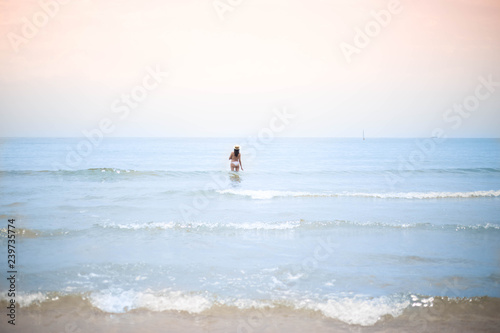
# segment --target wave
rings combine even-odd
[[[68,169],[50,170],[0,170],[0,176],[15,175],[40,175],[63,176],[101,176],[118,175],[125,176],[123,175],[132,176],[160,176],[183,177],[190,177],[198,175],[228,175],[229,171],[225,170],[192,170],[188,171],[184,170],[143,170],[127,169],[111,167],[104,167],[100,168],[77,169],[75,170]],[[258,172],[256,173],[260,174],[263,172]]]
[[[436,313],[441,314],[443,310],[450,315],[460,316],[462,312],[473,310],[477,307],[484,311],[494,312],[500,308],[500,299],[488,297],[456,298],[410,294],[397,294],[388,296],[372,297],[359,295],[345,296],[330,296],[326,299],[316,300],[306,298],[258,299],[226,298],[204,292],[187,292],[168,290],[153,291],[149,289],[144,291],[124,290],[118,288],[100,291],[72,294],[53,292],[19,293],[15,300],[25,313],[32,310],[42,314],[46,310],[47,314],[59,316],[69,312],[68,309],[78,309],[78,312],[117,314],[131,313],[137,311],[161,312],[172,311],[198,315],[203,314],[212,317],[219,315],[239,317],[245,314],[258,315],[265,318],[277,313],[285,314],[285,317],[321,315],[325,318],[332,319],[351,325],[372,326],[401,316],[415,319],[415,310],[438,308]],[[5,295],[1,295],[0,300],[2,308],[8,301]]]
[[[375,228],[406,229],[426,229],[463,230],[500,230],[500,225],[492,223],[465,225],[452,224],[438,225],[427,223],[403,223],[397,224],[374,222],[360,222],[339,220],[331,221],[314,221],[297,220],[293,221],[273,222],[234,222],[230,223],[214,222],[156,222],[134,223],[124,224],[126,223],[110,223],[96,224],[97,227],[106,228],[130,230],[169,230],[171,229],[184,230],[182,229],[203,231],[218,230],[224,229],[233,230],[280,230],[303,229],[312,229],[334,227]]]
[[[11,235],[14,230],[15,232],[16,237],[31,238],[35,238],[39,236],[41,234],[40,231],[23,228],[17,228],[15,229],[11,229],[10,232]],[[3,228],[1,229],[0,230],[0,237],[4,238],[8,238],[9,232],[8,228]]]
[[[448,173],[452,174],[457,173],[457,174],[476,173],[500,173],[500,168],[446,168],[438,169],[434,168],[425,169],[405,170],[404,171],[398,170],[385,170],[380,172],[386,173],[390,173],[402,175],[402,174],[423,173],[431,173],[448,174]],[[373,172],[378,173],[376,170]]]
[[[106,167],[95,167],[86,169],[30,170],[0,170],[0,176],[11,175],[82,175],[122,174],[139,175],[188,177],[194,175],[228,174],[229,170],[175,170],[177,169],[165,170],[154,169],[152,170],[137,170],[128,168]],[[298,170],[282,170],[278,171],[272,170],[261,170],[245,171],[245,173],[250,173],[256,175],[281,175],[285,174],[296,175],[337,175],[348,174],[371,175],[385,175],[389,173],[399,175],[421,173],[425,173],[432,174],[436,173],[441,174],[465,174],[469,173],[480,174],[491,174],[500,173],[500,168],[450,168],[436,169],[432,168],[428,169],[404,170],[403,171],[394,169],[351,168],[349,169],[315,170],[302,171]]]
[[[131,231],[167,231],[171,230],[175,231],[200,232],[222,232],[227,231],[232,232],[236,231],[245,232],[260,232],[304,230],[338,228],[394,229],[437,230],[464,231],[500,231],[500,225],[491,223],[464,225],[456,224],[437,225],[429,223],[398,223],[362,222],[338,220],[330,221],[317,221],[291,220],[293,221],[269,222],[258,221],[252,222],[176,222],[172,221],[166,222],[144,222],[122,223],[110,222],[96,223],[91,228],[70,230],[66,229],[44,230],[38,230],[26,228],[16,228],[16,237],[27,238],[50,237],[63,237],[67,235],[71,235],[84,234],[92,231],[92,228],[96,228],[112,230]],[[0,238],[7,238],[7,229],[3,227],[0,231]]]
[[[206,294],[188,293],[166,290],[155,292],[148,290],[141,292],[130,290],[115,289],[111,290],[78,294],[65,294],[56,292],[44,293],[39,292],[31,294],[17,294],[16,301],[21,307],[28,310],[34,308],[41,312],[45,308],[54,310],[61,307],[112,314],[126,313],[136,310],[145,310],[153,312],[174,311],[182,311],[191,314],[212,313],[220,311],[237,311],[253,309],[262,311],[282,307],[286,308],[293,313],[294,310],[311,310],[320,312],[327,317],[337,319],[348,323],[368,326],[376,323],[383,315],[399,316],[406,307],[412,303],[409,299],[398,302],[392,302],[387,298],[364,300],[347,298],[322,302],[315,302],[308,300],[297,301],[289,300],[260,300],[238,299],[225,299]],[[0,304],[8,301],[3,294]],[[61,312],[66,310],[61,308]]]
[[[385,199],[432,199],[455,198],[470,198],[493,197],[500,197],[500,190],[479,191],[463,192],[400,192],[378,193],[369,193],[355,192],[351,193],[347,192],[339,193],[317,193],[298,191],[261,190],[241,190],[227,189],[217,191],[219,194],[249,197],[253,199],[261,199],[259,200],[272,199],[278,197],[359,197]]]
[[[49,231],[44,231],[26,228],[18,227],[15,230],[16,237],[27,238],[36,238],[46,236],[59,236],[71,233],[69,230],[61,230],[61,229]],[[8,238],[9,232],[7,228],[0,228],[0,238]],[[10,234],[12,234],[13,229],[11,229]]]
[[[312,224],[305,223],[302,219],[298,221],[288,221],[272,223],[273,222],[244,222],[240,223],[198,222],[159,222],[137,223],[124,224],[120,223],[114,223],[98,224],[99,227],[107,228],[126,229],[131,230],[150,229],[152,230],[157,229],[162,230],[175,229],[180,230],[184,229],[195,230],[218,230],[222,229],[241,230],[283,230],[299,228],[299,227]],[[325,225],[321,223],[318,225]]]
[[[117,175],[122,174],[145,175],[160,176],[167,172],[166,171],[154,170],[147,170],[143,171],[130,169],[124,169],[116,168],[104,167],[102,168],[93,168],[73,170],[18,170],[0,171],[0,176],[5,175],[42,175],[65,176],[73,176],[106,175]]]

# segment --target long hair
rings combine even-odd
[[[239,150],[238,149],[234,149],[234,154],[237,158],[239,154]]]

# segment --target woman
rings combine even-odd
[[[231,161],[230,163],[231,171],[235,171],[238,172],[241,165],[241,170],[244,171],[241,162],[241,155],[239,152],[240,147],[239,145],[235,145],[234,148],[234,152],[231,153],[229,158]]]

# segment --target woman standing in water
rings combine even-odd
[[[239,145],[235,145],[234,148],[234,152],[231,153],[229,159],[231,161],[230,163],[231,171],[235,171],[238,172],[241,165],[241,170],[244,171],[241,162],[241,155],[239,152],[240,147]]]

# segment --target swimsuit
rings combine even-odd
[[[239,162],[237,161],[232,161],[230,162],[234,165],[232,166],[238,166],[239,164]]]

